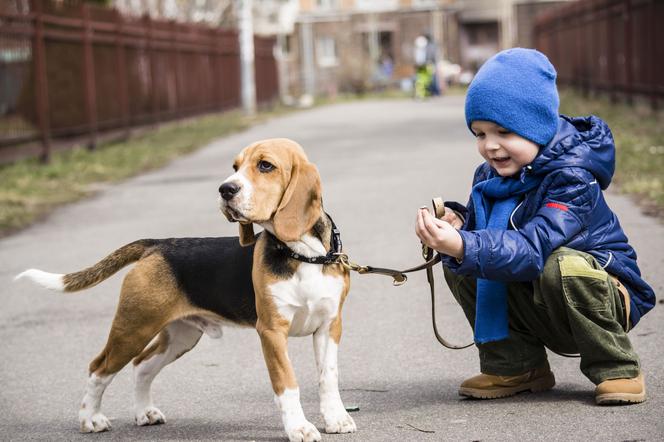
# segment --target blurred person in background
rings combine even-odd
[[[374,81],[380,90],[383,90],[390,85],[394,72],[394,64],[393,59],[389,53],[384,50],[381,55],[377,64],[374,76]]]
[[[423,99],[430,96],[436,96],[440,95],[440,90],[436,73],[437,54],[436,56],[437,48],[430,35],[426,34],[422,34],[417,37],[414,44],[415,82],[415,98],[419,99]]]

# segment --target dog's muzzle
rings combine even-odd
[[[245,216],[240,212],[234,208],[230,206],[229,202],[222,199],[220,203],[220,208],[225,217],[231,222],[246,222],[247,220]]]

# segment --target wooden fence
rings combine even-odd
[[[658,109],[664,101],[664,6],[663,0],[583,0],[576,2],[571,2],[553,10],[538,19],[535,29],[536,46],[548,56],[557,69],[559,84],[576,87],[585,93],[589,92],[607,94],[614,101],[621,99],[631,102],[637,97],[648,100],[653,108]]]
[[[47,0],[33,0],[29,12],[20,14],[0,11],[0,147],[33,140],[41,140],[41,156],[46,159],[50,155],[52,138],[87,135],[91,148],[96,145],[99,132],[112,130],[128,131],[133,127],[209,112],[237,108],[240,104],[240,67],[238,34],[233,30],[213,29],[205,26],[153,20],[148,17],[129,18],[112,9],[96,7],[76,1],[54,2]],[[255,38],[257,98],[259,104],[274,100],[278,92],[276,63],[272,53],[274,38]]]

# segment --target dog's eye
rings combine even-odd
[[[260,172],[266,173],[271,171],[275,169],[274,165],[266,161],[263,160],[258,163],[258,168]]]
[[[237,164],[233,164],[233,165],[232,167],[235,172],[237,172],[238,168]]]

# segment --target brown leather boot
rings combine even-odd
[[[604,381],[597,386],[595,392],[595,400],[598,405],[627,404],[631,404],[644,402],[646,398],[646,389],[643,374],[639,374],[637,377],[629,379],[613,379]]]
[[[503,376],[484,374],[477,375],[464,381],[459,388],[459,395],[469,397],[481,399],[490,399],[501,398],[511,396],[523,391],[539,392],[551,389],[555,384],[555,377],[547,364],[520,375],[510,376]]]

